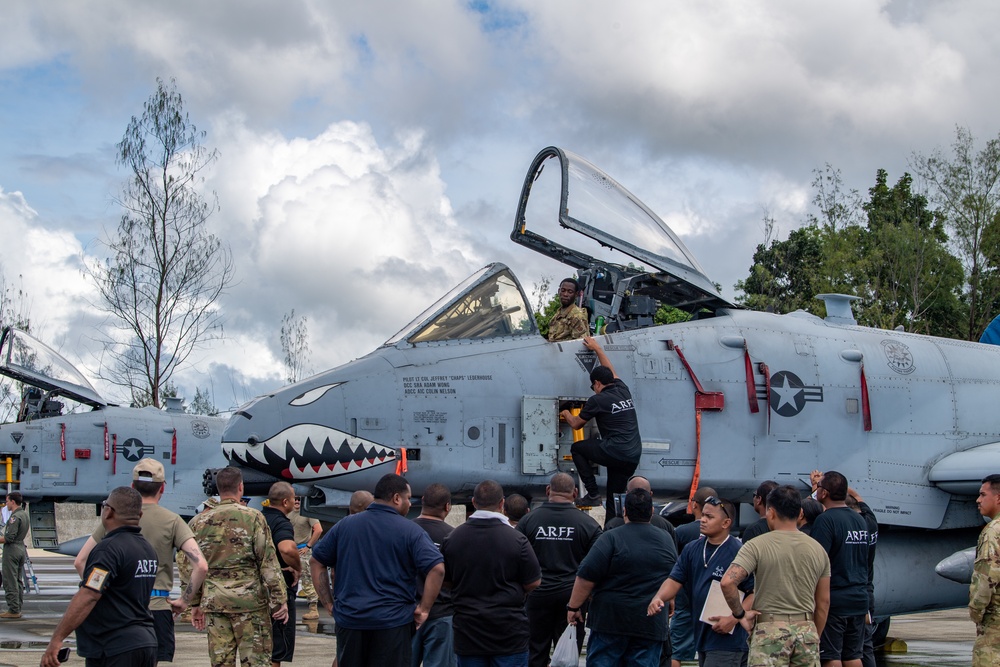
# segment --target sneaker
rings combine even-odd
[[[576,499],[575,504],[579,507],[597,507],[601,505],[602,499],[600,495],[595,493],[589,493],[585,496],[583,496]]]
[[[19,613],[10,612],[6,612],[0,613],[0,619],[20,619],[22,616],[22,614],[18,612]]]

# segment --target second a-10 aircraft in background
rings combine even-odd
[[[33,546],[51,548],[58,545],[55,527],[55,502],[94,503],[96,509],[114,487],[131,485],[133,464],[146,456],[163,462],[167,489],[160,504],[184,516],[193,516],[204,499],[203,475],[206,468],[226,465],[218,445],[226,419],[185,413],[176,400],[168,399],[168,409],[119,407],[107,402],[67,360],[45,344],[22,331],[7,326],[0,334],[0,374],[20,384],[23,389],[16,421],[0,425],[0,472],[5,488],[20,491],[29,503]],[[68,411],[67,401],[76,406],[78,411]]]
[[[1000,347],[857,326],[847,297],[827,296],[826,319],[801,311],[782,315],[744,310],[724,300],[686,247],[656,214],[602,170],[568,151],[547,147],[531,163],[517,208],[511,239],[575,269],[592,323],[605,322],[604,349],[634,396],[644,447],[639,469],[660,495],[686,499],[696,475],[723,495],[747,503],[760,480],[771,479],[807,490],[812,469],[842,471],[875,512],[881,524],[875,569],[877,613],[887,615],[965,605],[968,588],[935,575],[933,566],[947,556],[974,543],[982,522],[974,502],[984,472],[1000,470]],[[226,459],[256,474],[291,481],[307,494],[306,512],[335,519],[354,489],[371,487],[384,473],[403,468],[416,496],[431,482],[445,483],[461,502],[483,478],[497,479],[506,489],[538,498],[552,472],[571,469],[572,431],[557,418],[561,408],[583,404],[590,394],[588,374],[596,359],[579,341],[548,343],[540,334],[521,285],[505,265],[491,264],[468,278],[375,351],[355,361],[253,400],[234,413],[222,436]],[[655,326],[652,317],[661,303],[693,313],[688,322]]]

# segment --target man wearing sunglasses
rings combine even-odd
[[[640,460],[642,445],[635,408],[629,388],[617,375],[601,345],[592,337],[588,336],[583,339],[584,346],[595,352],[600,365],[590,372],[591,387],[594,392],[577,417],[568,410],[561,411],[560,417],[575,430],[580,429],[591,419],[595,419],[600,432],[601,438],[589,438],[573,443],[571,450],[573,462],[588,493],[575,502],[580,506],[596,506],[601,502],[593,464],[604,465],[607,469],[608,501],[606,507],[606,520],[618,515],[613,500],[614,494],[624,492],[628,478],[634,474]]]
[[[730,501],[720,499],[713,495],[704,499],[699,522],[701,537],[685,546],[676,564],[648,606],[647,613],[651,616],[658,614],[682,590],[686,592],[695,613],[701,613],[714,588],[717,599],[721,596],[720,581],[742,545],[739,539],[730,535],[735,509]],[[739,667],[747,665],[747,634],[732,614],[721,615],[703,615],[694,624],[694,644],[697,650],[700,667]],[[739,584],[739,590],[745,594],[743,605],[746,610],[751,609],[754,582],[751,576]]]

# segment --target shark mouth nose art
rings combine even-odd
[[[223,453],[228,460],[261,470],[272,470],[279,468],[283,478],[298,481],[313,481],[348,474],[396,461],[395,450],[361,438],[355,437],[336,429],[315,424],[298,424],[255,444],[232,442],[223,442]]]

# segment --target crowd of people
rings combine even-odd
[[[802,665],[857,667],[875,665],[872,643],[874,608],[873,564],[879,528],[872,511],[839,471],[812,472],[813,495],[803,498],[797,488],[765,480],[752,499],[761,518],[736,536],[737,506],[705,486],[693,495],[689,508],[696,520],[676,528],[654,512],[650,482],[639,475],[627,480],[620,517],[612,517],[604,527],[576,506],[579,488],[573,476],[560,472],[550,477],[545,501],[532,509],[522,495],[505,493],[499,483],[485,479],[472,493],[473,512],[456,528],[447,522],[453,498],[444,484],[426,486],[417,519],[408,520],[412,491],[405,477],[387,473],[371,492],[355,492],[349,515],[324,534],[319,523],[301,516],[292,485],[275,482],[262,512],[244,505],[241,470],[227,467],[217,474],[218,497],[188,523],[158,504],[165,488],[163,465],[145,458],[134,467],[132,487],[115,488],[102,505],[101,523],[74,561],[82,581],[41,660],[43,667],[58,666],[64,640],[75,630],[78,653],[92,664],[148,666],[174,659],[174,619],[190,607],[193,626],[206,632],[212,665],[277,666],[294,658],[296,590],[311,578],[303,593],[312,613],[320,603],[335,620],[336,665],[483,667],[545,666],[567,627],[575,626],[578,653],[588,627],[587,665],[657,667],[696,658],[700,667]],[[978,542],[969,607],[977,629],[973,666],[1000,664],[1000,474],[984,478],[977,505],[989,522]],[[12,515],[4,531],[4,566],[24,532],[22,501],[15,491],[6,498]],[[181,595],[173,599],[175,549],[181,574]],[[20,609],[19,590],[7,591],[8,614]]]

